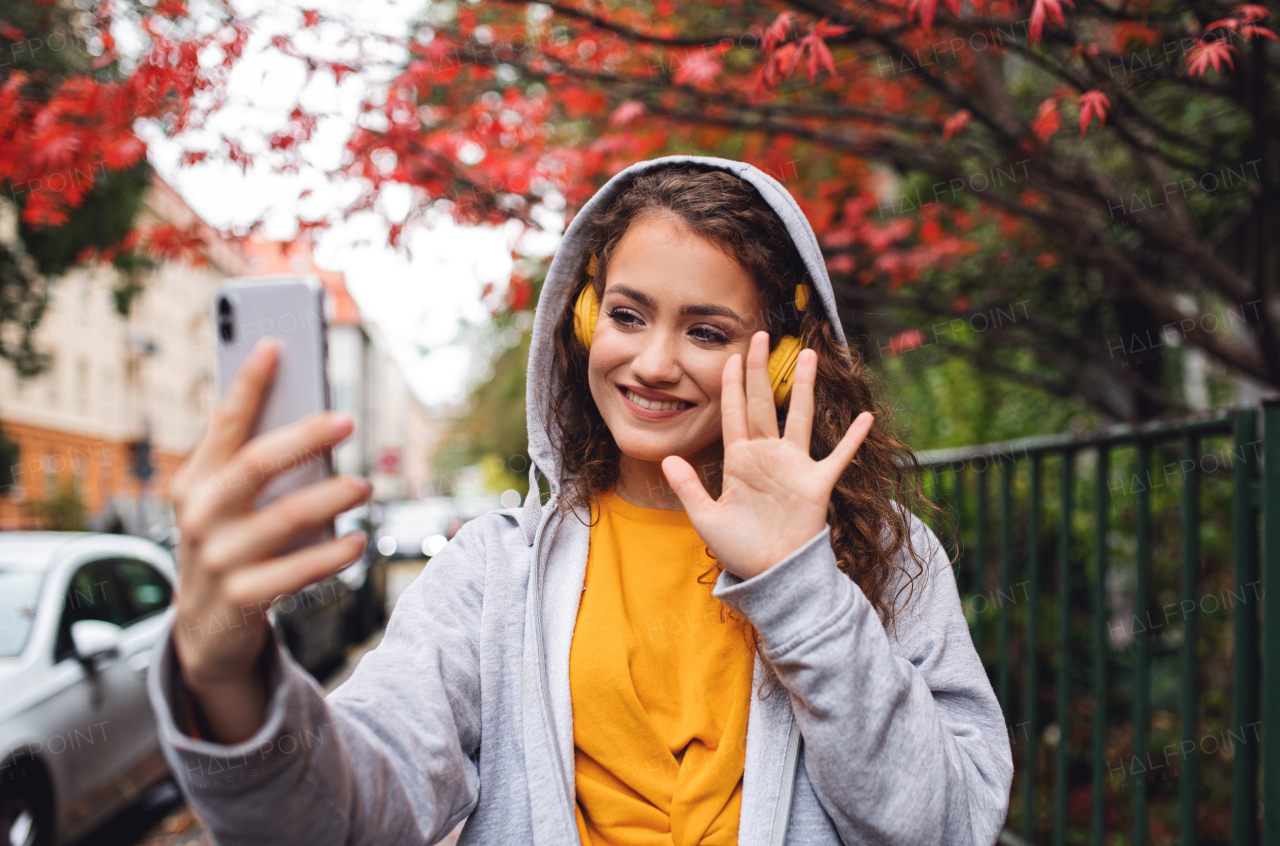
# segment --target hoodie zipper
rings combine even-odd
[[[539,670],[542,705],[545,719],[550,731],[552,745],[556,761],[556,768],[560,775],[566,803],[570,802],[570,795],[568,779],[563,767],[563,762],[553,715],[549,684],[549,675],[546,661],[542,627],[542,606],[540,592],[541,565],[540,552],[543,535],[555,512],[555,508],[551,508],[547,516],[541,521],[534,543],[533,600],[535,608],[534,621],[536,646]],[[553,493],[547,505],[555,506],[557,500],[557,494]]]
[[[776,807],[773,830],[771,840],[771,846],[783,846],[790,810],[798,761],[798,751],[800,735],[794,714],[791,719],[788,737],[788,743],[783,766],[783,780]]]

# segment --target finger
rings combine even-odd
[[[748,430],[751,437],[770,437],[777,438],[779,435],[772,389],[770,385],[767,365],[769,352],[768,345],[768,334],[762,330],[753,335],[747,356],[746,373],[746,399]]]
[[[229,523],[207,539],[201,550],[201,559],[210,572],[225,572],[260,561],[273,554],[287,541],[330,521],[339,514],[366,500],[372,488],[364,479],[349,476],[324,480],[289,493],[264,508]]]
[[[706,491],[692,466],[682,457],[671,455],[663,459],[661,466],[666,477],[685,509],[692,519],[705,513],[715,502]]]
[[[816,379],[817,355],[815,351],[805,348],[799,353],[786,416],[784,439],[796,444],[808,454],[810,446],[814,406],[814,387]]]
[[[195,447],[191,457],[194,475],[197,479],[210,469],[221,465],[246,439],[257,416],[267,388],[273,378],[278,358],[278,343],[272,338],[262,337],[241,363],[226,392],[213,409],[204,434]]]
[[[301,549],[253,567],[240,568],[230,573],[223,584],[223,595],[231,603],[244,606],[272,600],[279,596],[294,593],[337,572],[358,558],[364,551],[367,539],[363,532],[356,531],[335,539]]]
[[[748,437],[745,401],[742,386],[742,355],[734,354],[726,361],[722,374],[721,392],[722,422],[722,436],[725,447]]]
[[[234,509],[248,510],[263,487],[273,478],[314,461],[323,461],[326,448],[346,437],[353,429],[354,423],[348,415],[334,412],[316,412],[296,422],[262,433],[245,444],[218,472],[210,474],[197,483],[194,492],[200,496],[189,499],[187,507],[188,521],[196,525]]]
[[[834,487],[840,476],[851,463],[856,452],[869,433],[874,423],[874,414],[864,411],[856,417],[843,437],[833,450],[831,454],[818,463],[821,470],[829,480],[830,487]]]

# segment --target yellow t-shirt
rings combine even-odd
[[[711,595],[716,570],[700,583],[696,579],[714,564],[685,512],[639,507],[610,492],[594,507],[585,584],[572,641],[569,667],[574,731],[578,830],[584,846],[723,846],[737,842],[752,673],[749,625]]]

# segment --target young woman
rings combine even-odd
[[[349,479],[328,480],[254,513],[252,497],[289,457],[338,442],[351,431],[351,422],[328,414],[246,441],[246,432],[275,362],[269,345],[246,363],[174,483],[184,573],[173,630],[153,664],[150,686],[168,759],[187,796],[220,843],[434,844],[465,819],[462,844],[992,844],[1006,817],[1013,763],[1004,720],[968,633],[950,564],[932,532],[910,510],[917,502],[911,453],[874,420],[864,367],[846,345],[816,238],[795,202],[778,182],[741,161],[681,156],[639,163],[612,178],[573,219],[543,286],[531,342],[527,402],[531,489],[523,508],[496,511],[465,525],[399,600],[382,641],[328,699],[275,642],[261,612],[273,598],[329,575],[353,559],[364,540],[345,538],[275,558],[280,543],[368,497],[368,485]]]

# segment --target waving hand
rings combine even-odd
[[[871,412],[860,413],[830,455],[816,462],[809,456],[818,355],[811,349],[802,350],[797,360],[785,436],[779,437],[774,401],[767,372],[768,334],[762,330],[754,335],[747,354],[744,395],[742,356],[735,353],[724,364],[721,395],[724,456],[722,494],[712,500],[689,463],[675,454],[662,460],[663,471],[686,510],[695,529],[725,569],[744,579],[765,571],[808,542],[826,523],[831,491],[875,422]]]

